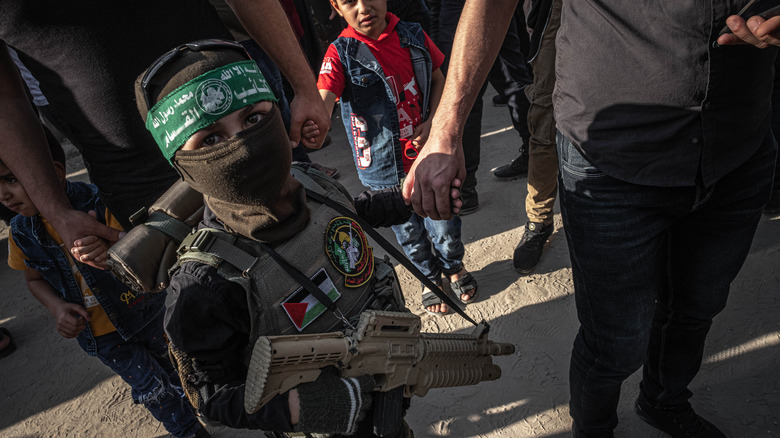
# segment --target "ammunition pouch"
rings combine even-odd
[[[147,210],[141,210],[131,217],[131,222],[138,224],[110,249],[107,264],[114,275],[132,289],[141,292],[160,292],[168,286],[169,280],[168,268],[173,265],[177,257],[176,250],[180,243],[201,219],[203,214],[204,204],[202,195],[193,189],[185,181],[177,181]]]

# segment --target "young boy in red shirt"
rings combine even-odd
[[[342,117],[348,137],[353,147],[353,155],[361,182],[370,189],[375,190],[400,185],[428,136],[431,119],[440,99],[444,84],[444,77],[439,68],[445,57],[418,24],[403,22],[387,10],[386,0],[330,0],[331,6],[349,25],[328,48],[319,75],[318,88],[327,108],[332,111],[336,99],[340,98]],[[452,289],[463,303],[471,303],[475,298],[478,283],[463,266],[464,247],[461,238],[461,219],[456,216],[448,221],[436,221],[413,214],[407,223],[392,227],[400,244],[411,261],[428,277],[437,284],[442,284],[442,273],[449,279]],[[423,306],[428,313],[443,314],[450,310],[431,291],[423,289]]]

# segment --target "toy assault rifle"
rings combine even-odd
[[[428,333],[420,333],[420,317],[410,313],[378,311],[364,311],[354,331],[346,333],[332,333],[262,337],[256,341],[250,363],[245,390],[245,410],[252,414],[274,397],[287,391],[302,383],[315,381],[324,367],[335,366],[343,376],[373,375],[377,385],[376,391],[383,393],[394,393],[398,403],[381,401],[379,407],[375,396],[374,419],[375,428],[382,429],[382,422],[391,428],[393,423],[401,424],[401,387],[404,397],[423,396],[432,388],[473,385],[483,381],[499,379],[502,370],[492,362],[492,356],[514,354],[513,344],[493,342],[487,339],[488,327],[484,322],[478,325],[472,335]],[[392,405],[398,406],[394,413]]]

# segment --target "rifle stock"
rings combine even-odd
[[[256,341],[250,363],[245,390],[245,408],[248,413],[255,412],[276,395],[281,394],[300,384],[316,380],[323,367],[336,366],[343,376],[373,375],[377,385],[376,391],[385,392],[404,386],[404,397],[423,396],[432,388],[473,385],[482,381],[499,379],[502,370],[492,362],[492,356],[514,354],[514,345],[507,343],[499,343],[488,340],[488,327],[486,323],[479,324],[471,335],[430,333],[420,333],[421,322],[419,317],[411,313],[368,310],[363,313],[355,330],[346,334],[341,332],[320,334],[261,337]]]

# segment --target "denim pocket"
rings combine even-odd
[[[561,171],[569,174],[575,177],[584,178],[599,178],[608,176],[592,164],[584,157],[576,146],[564,135],[558,130],[556,141],[558,150],[559,162]]]

